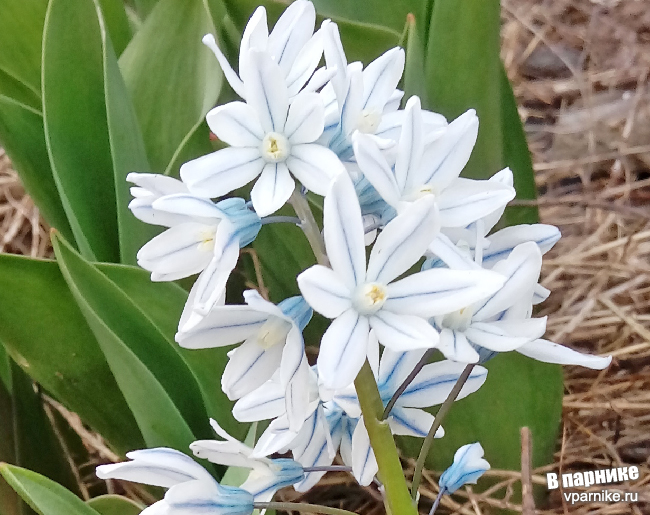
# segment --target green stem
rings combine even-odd
[[[330,266],[329,260],[327,256],[323,239],[319,228],[316,222],[308,202],[305,196],[301,194],[299,185],[297,185],[289,201],[293,207],[297,215],[301,222],[300,226],[304,233],[314,253],[318,263],[325,266]]]
[[[280,502],[254,502],[254,508],[262,510],[266,509],[287,511],[288,512],[296,511],[300,512],[317,513],[328,515],[356,515],[355,513],[347,510],[331,507],[317,505],[306,503]]]
[[[355,387],[363,415],[363,418],[378,465],[380,478],[384,486],[387,512],[396,515],[417,515],[417,509],[409,494],[408,488],[393,436],[387,421],[381,419],[384,409],[373,372],[367,360],[355,380]]]
[[[420,483],[425,462],[434,439],[435,434],[440,426],[444,418],[455,401],[474,368],[475,364],[468,364],[462,372],[453,388],[439,410],[431,427],[422,445],[415,469],[412,482],[411,491],[411,497],[415,500],[417,497],[418,488]]]

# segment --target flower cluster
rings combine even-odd
[[[303,492],[315,484],[338,454],[360,484],[369,485],[379,471],[353,381],[367,361],[372,368],[382,402],[391,407],[386,415],[392,434],[425,437],[435,421],[424,409],[445,402],[468,364],[476,364],[456,398],[461,398],[481,388],[488,371],[480,365],[499,352],[516,351],[540,361],[605,368],[610,358],[586,356],[543,339],[547,319],[532,317],[533,307],[550,293],[538,283],[542,257],[561,236],[555,227],[540,224],[511,227],[491,232],[515,194],[511,170],[505,168],[486,181],[460,178],[478,135],[478,118],[472,109],[452,121],[422,108],[418,97],[411,97],[400,110],[403,94],[397,87],[404,69],[404,50],[395,47],[367,65],[348,63],[336,24],[327,19],[315,32],[315,9],[308,0],[293,1],[269,34],[264,7],[256,9],[241,39],[238,72],[234,71],[210,34],[203,41],[214,52],[231,87],[243,99],[213,108],[206,116],[210,129],[227,147],[181,165],[180,180],[158,175],[132,173],[132,213],[144,222],[168,227],[139,250],[138,262],[157,281],[170,281],[198,274],[179,323],[176,341],[187,349],[233,346],[221,385],[234,404],[233,415],[240,422],[272,421],[252,449],[235,440],[213,421],[213,427],[222,440],[194,442],[191,447],[196,456],[219,464],[252,469],[242,488],[223,487],[188,456],[166,448],[129,453],[130,462],[99,467],[99,477],[121,478],[170,488],[155,513],[200,513],[206,506],[220,514],[250,513],[259,502],[270,501],[278,488],[290,485]],[[251,243],[265,224],[292,221],[304,230],[318,262],[296,277],[301,294],[274,305],[254,290],[246,291],[244,305],[225,305],[225,286],[243,247]],[[489,468],[478,443],[458,450],[453,467],[440,480],[449,493]],[[315,311],[332,321],[320,340],[317,362],[309,364],[302,333]],[[323,196],[323,228],[316,226],[305,196]],[[224,196],[253,182],[249,200]],[[298,218],[272,215],[289,202]],[[430,349],[438,349],[445,360],[427,364]],[[270,459],[274,453],[291,453],[293,458]],[[465,466],[473,469],[468,476],[456,471]]]

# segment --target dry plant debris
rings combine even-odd
[[[552,491],[545,505],[524,514],[631,515],[650,514],[650,91],[646,88],[650,71],[650,12],[646,0],[503,0],[503,58],[516,94],[534,158],[541,220],[559,226],[564,236],[544,261],[543,284],[554,292],[540,313],[549,316],[548,338],[587,352],[614,355],[614,362],[608,370],[597,372],[566,366],[563,421],[554,464],[532,471],[524,471],[525,480],[545,490],[545,472],[569,472],[636,464],[640,469],[639,480],[611,487],[640,494],[637,504],[578,503],[572,506],[562,499],[561,490]],[[0,150],[0,251],[43,257],[50,252],[46,227]],[[515,492],[521,492],[521,472],[492,470],[487,474],[498,481],[484,493],[474,492],[470,487],[443,501],[440,513],[485,515],[505,509],[523,513]],[[360,490],[346,474],[331,473],[307,496],[310,502],[340,507],[368,515],[384,513],[379,494],[373,487]],[[437,494],[436,473],[425,473],[421,505],[425,510]],[[302,499],[295,491],[281,491],[282,500]],[[601,491],[601,484],[589,490]],[[408,471],[414,463],[405,462]]]

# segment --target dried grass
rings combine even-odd
[[[639,480],[616,486],[620,491],[640,493],[637,504],[566,504],[557,489],[550,494],[545,509],[537,509],[536,514],[650,514],[650,250],[650,92],[645,88],[650,68],[650,11],[645,0],[503,0],[503,57],[525,121],[541,195],[538,202],[542,221],[559,226],[564,236],[544,261],[543,284],[554,292],[540,313],[549,316],[548,338],[586,352],[615,356],[611,368],[598,373],[577,367],[565,367],[565,391],[562,428],[554,464],[529,472],[532,484],[546,485],[545,472],[568,472],[635,464],[641,469]],[[47,231],[31,201],[25,196],[5,156],[0,153],[0,251],[39,256],[49,253]],[[488,474],[498,482],[481,495],[468,488],[442,502],[441,512],[475,515],[494,513],[500,507],[522,513],[521,506],[513,501],[513,493],[521,490],[521,472],[492,470]],[[346,474],[329,474],[308,495],[308,500],[367,514],[384,513],[376,489],[358,489]],[[421,504],[425,509],[437,494],[436,475],[425,472]],[[284,500],[306,499],[289,489],[280,493]]]

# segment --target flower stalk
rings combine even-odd
[[[315,255],[318,264],[329,267],[330,263],[326,253],[323,239],[306,197],[300,192],[300,186],[297,186],[292,195],[289,201],[293,207],[300,221],[300,226],[304,233]]]
[[[393,436],[388,423],[381,418],[384,410],[375,378],[369,363],[366,360],[354,383],[363,415],[364,422],[379,468],[379,475],[384,487],[387,512],[396,515],[417,515],[417,510],[415,504],[409,496],[408,488]]]

